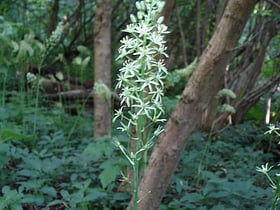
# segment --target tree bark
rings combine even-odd
[[[185,147],[189,137],[199,123],[199,119],[203,111],[207,106],[211,98],[215,95],[223,81],[224,73],[225,68],[232,49],[235,45],[240,36],[244,26],[254,6],[258,0],[231,0],[228,5],[221,20],[214,33],[208,45],[199,59],[196,69],[189,80],[180,100],[165,127],[165,130],[159,138],[150,159],[147,170],[139,186],[139,204],[138,208],[141,210],[153,210],[158,209],[163,196],[182,153]],[[128,208],[130,210],[131,204]]]
[[[94,21],[94,76],[94,82],[101,82],[108,86],[107,87],[111,88],[111,19],[112,5],[111,0],[96,0],[96,13]],[[94,95],[94,138],[96,138],[107,135],[111,136],[111,100],[107,100],[96,92]]]
[[[172,12],[174,9],[174,8],[176,1],[174,0],[165,0],[165,5],[160,15],[158,16],[163,16],[164,18],[164,24],[167,25],[169,24],[172,13]]]
[[[59,4],[59,0],[55,0],[51,8],[49,21],[48,32],[49,37],[51,34],[55,29],[57,25],[58,21]]]
[[[249,110],[263,95],[279,85],[280,81],[280,76],[277,76],[269,82],[265,84],[259,88],[246,94],[235,106],[238,111],[238,115],[234,115],[233,118],[233,119],[236,124],[241,123],[245,115]]]
[[[271,81],[267,81],[265,85],[269,88],[258,87],[258,83],[262,68],[265,58],[267,49],[273,37],[277,35],[277,27],[276,21],[268,17],[259,17],[254,21],[252,21],[249,31],[246,36],[248,37],[244,44],[236,48],[229,59],[230,66],[227,72],[223,87],[230,89],[236,94],[236,99],[231,100],[229,104],[235,108],[236,112],[232,116],[232,124],[237,124],[241,122],[246,114],[254,104],[258,101],[260,97],[267,93],[273,86],[267,84],[271,83],[274,77],[272,75]],[[201,123],[200,128],[205,131],[209,132],[210,131],[214,133],[224,128],[228,123],[228,117],[231,113],[216,113],[217,107],[216,99],[213,98],[205,113],[205,119]],[[258,89],[263,90],[259,93]]]

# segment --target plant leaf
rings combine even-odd
[[[107,167],[103,170],[99,176],[99,178],[101,182],[103,188],[105,188],[112,182],[116,179],[117,175],[119,175],[121,170],[120,169],[118,166],[113,166],[111,167]]]

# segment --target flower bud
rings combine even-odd
[[[142,20],[144,16],[142,11],[138,11],[137,14],[137,18],[140,20]]]
[[[131,13],[130,18],[132,23],[136,23],[137,22],[136,17],[132,14]]]
[[[137,10],[142,10],[141,7],[141,3],[140,2],[136,2],[136,6]]]
[[[158,18],[157,22],[158,24],[162,24],[164,20],[164,17],[162,16]]]

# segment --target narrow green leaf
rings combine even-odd
[[[50,201],[52,202],[48,203],[47,207],[49,207],[55,205],[65,203],[61,200],[53,200],[55,201]]]
[[[7,128],[5,128],[0,130],[0,138],[3,138],[1,139],[5,141],[14,140],[19,140],[30,141],[34,140],[34,136],[32,135],[24,135],[16,132],[11,129]]]

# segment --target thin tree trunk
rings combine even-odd
[[[95,83],[100,82],[104,84],[109,88],[111,88],[111,15],[112,9],[111,0],[96,0],[96,13],[94,21],[94,77]],[[96,138],[107,135],[111,136],[111,100],[106,99],[101,95],[95,92],[94,97],[94,137]]]
[[[147,170],[139,186],[139,210],[154,210],[159,208],[162,197],[163,196],[182,153],[185,147],[189,137],[199,123],[199,119],[203,111],[207,106],[211,98],[215,95],[223,81],[224,72],[231,50],[235,45],[241,34],[244,26],[257,0],[231,0],[228,5],[222,18],[212,38],[200,58],[197,65],[196,69],[189,80],[187,85],[171,117],[165,126],[165,130],[159,138],[150,159]],[[128,208],[130,210],[131,204]]]
[[[266,100],[266,106],[265,119],[265,123],[267,126],[270,122],[271,105],[272,99],[272,95],[271,92]]]
[[[51,8],[50,15],[48,30],[48,35],[50,36],[51,34],[55,29],[57,25],[58,21],[59,4],[59,0],[55,0]]]
[[[276,85],[275,86],[272,90],[271,89],[266,99],[265,117],[265,123],[266,125],[270,124],[270,122],[271,108],[272,100],[273,96],[277,90],[277,88],[279,85],[279,83]]]

